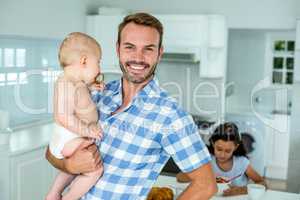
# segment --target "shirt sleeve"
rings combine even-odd
[[[162,145],[164,149],[173,159],[180,169],[184,172],[189,172],[200,167],[201,166],[211,161],[211,157],[206,146],[202,140],[199,133],[198,129],[195,124],[191,116],[186,113],[187,112],[181,111],[177,111],[174,117],[171,117],[171,123],[168,127],[163,136],[162,141]]]
[[[250,163],[249,159],[244,156],[238,156],[240,157],[236,157],[237,161],[237,166],[241,172],[242,173],[244,174],[246,171]]]

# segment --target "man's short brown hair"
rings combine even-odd
[[[132,22],[138,25],[141,25],[150,27],[154,28],[158,31],[159,35],[159,48],[161,47],[162,43],[163,31],[163,27],[161,23],[158,19],[151,15],[147,13],[134,13],[136,14],[131,14],[126,16],[121,23],[118,28],[118,39],[117,41],[120,46],[121,34],[122,31],[126,25]]]

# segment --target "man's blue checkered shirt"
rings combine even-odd
[[[179,167],[184,172],[189,172],[212,160],[205,146],[200,137],[197,129],[190,115],[181,109],[173,98],[170,98],[166,92],[159,87],[155,79],[153,79],[138,93],[129,106],[117,114],[111,115],[111,113],[117,110],[122,104],[122,81],[120,80],[111,82],[106,85],[106,89],[100,93],[93,94],[93,99],[96,103],[100,113],[100,122],[103,128],[104,136],[100,145],[100,151],[103,161],[104,169],[104,173],[97,183],[82,199],[97,200],[130,200],[145,199],[150,189],[157,178],[162,168],[171,156]]]

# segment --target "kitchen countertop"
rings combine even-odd
[[[172,176],[170,176],[160,175],[154,186],[158,186],[160,187],[164,186],[172,188],[176,193],[180,193],[190,184],[186,183],[180,183],[176,181],[176,177]],[[300,200],[300,195],[295,193],[282,192],[278,191],[271,190],[267,190],[263,198],[265,200]],[[216,200],[248,200],[248,195],[240,195],[236,196],[226,197],[219,196],[215,196],[211,199]],[[174,194],[177,195],[179,194]]]
[[[37,149],[42,148],[48,145],[53,130],[54,124],[55,123],[48,123],[46,124],[34,125],[31,127],[24,128],[21,130],[13,131],[10,135],[9,148],[9,152],[10,156],[13,156],[28,152]]]

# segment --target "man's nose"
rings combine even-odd
[[[144,60],[144,54],[143,50],[137,50],[135,53],[135,58],[134,59],[138,62],[143,62]]]

